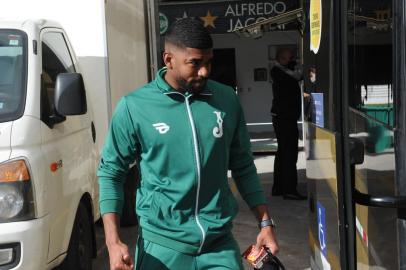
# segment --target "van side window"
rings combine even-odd
[[[55,109],[54,98],[56,78],[61,73],[73,73],[75,70],[72,59],[67,46],[66,42],[62,33],[54,32],[46,32],[42,37],[42,63],[41,86],[41,120],[45,122],[48,126],[52,126],[55,120],[58,122],[65,120],[65,117],[59,115]]]

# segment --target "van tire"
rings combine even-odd
[[[122,214],[120,220],[120,225],[124,227],[137,225],[138,223],[137,217],[135,211],[136,195],[136,191],[139,181],[139,172],[137,166],[133,166],[130,170],[127,175],[126,181],[124,185],[124,202]]]
[[[91,221],[88,211],[86,207],[83,203],[80,203],[77,211],[73,228],[68,250],[67,255],[58,270],[70,270],[74,269],[81,270],[92,270],[92,261],[93,247]]]

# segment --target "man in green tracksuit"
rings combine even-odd
[[[176,270],[207,269],[242,269],[240,250],[231,233],[233,219],[237,212],[237,203],[228,185],[227,171],[231,170],[238,189],[243,198],[256,214],[261,228],[255,241],[257,247],[266,246],[274,253],[279,250],[273,229],[273,223],[268,213],[264,194],[257,175],[250,148],[250,144],[242,109],[232,88],[208,79],[211,70],[212,50],[212,40],[207,30],[199,21],[192,19],[181,19],[173,24],[165,37],[164,68],[159,71],[154,81],[122,98],[116,108],[103,152],[98,172],[100,188],[100,208],[103,218],[111,269],[131,269],[154,270],[165,269]],[[140,224],[135,263],[118,234],[118,222],[123,203],[123,183],[129,167],[136,159],[141,173],[140,186],[137,190],[136,209]]]

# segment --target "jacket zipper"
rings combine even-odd
[[[198,226],[201,231],[202,235],[202,239],[201,244],[199,248],[198,253],[200,253],[202,249],[203,245],[205,241],[206,234],[201,224],[198,216],[199,200],[200,189],[201,179],[201,172],[200,157],[197,139],[196,130],[194,122],[192,113],[190,108],[189,99],[192,96],[191,95],[185,96],[185,102],[192,131],[194,144],[194,149],[196,162],[197,172],[197,191],[196,196],[195,215],[195,219]]]

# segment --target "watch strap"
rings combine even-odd
[[[259,229],[261,229],[265,227],[270,226],[273,228],[277,227],[276,226],[273,220],[274,219],[266,219],[268,220],[263,220],[259,223],[258,227],[259,225]]]

